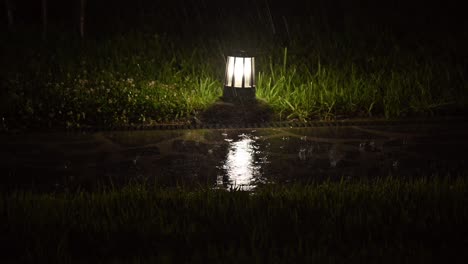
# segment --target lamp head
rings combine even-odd
[[[223,97],[227,99],[241,98],[242,99],[255,99],[255,58],[246,54],[245,51],[238,51],[227,57],[225,78],[224,85],[224,90]]]

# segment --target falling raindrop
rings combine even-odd
[[[332,167],[336,167],[339,162],[344,158],[344,154],[342,150],[340,150],[340,146],[338,145],[333,145],[329,152],[330,166]]]
[[[308,151],[304,148],[301,148],[299,151],[298,155],[300,160],[302,161],[306,160],[306,151]]]
[[[359,142],[359,151],[363,152],[364,150],[365,152],[365,146],[366,146],[365,142],[361,142],[360,144]]]
[[[137,162],[140,156],[138,154],[135,158],[135,159],[132,160],[134,165],[136,165]]]
[[[373,141],[369,142],[369,146],[371,151],[375,151],[376,149],[375,143],[376,142]]]

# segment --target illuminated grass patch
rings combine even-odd
[[[64,127],[136,125],[175,122],[187,122],[218,100],[222,93],[222,81],[224,75],[225,57],[232,44],[225,40],[191,39],[185,44],[173,38],[141,33],[128,33],[127,35],[100,40],[89,40],[82,44],[58,40],[42,47],[25,46],[17,47],[14,40],[6,41],[2,49],[6,55],[2,60],[2,86],[0,102],[0,112],[4,128],[26,127]],[[345,37],[336,35],[322,36],[318,34],[307,38],[298,37],[286,48],[266,38],[258,40],[254,52],[257,63],[257,98],[266,102],[274,111],[276,120],[300,120],[372,117],[398,118],[408,116],[435,115],[442,113],[455,113],[466,108],[468,100],[465,65],[456,62],[450,54],[456,51],[444,46],[445,53],[436,58],[431,55],[431,49],[403,49],[385,33],[375,34],[365,49],[356,44],[370,36]]]

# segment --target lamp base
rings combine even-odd
[[[224,86],[223,95],[223,99],[228,100],[242,99],[247,100],[254,100],[255,98],[256,89],[254,88],[240,88],[230,87]]]

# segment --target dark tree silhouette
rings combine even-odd
[[[47,5],[47,0],[42,0],[42,9],[41,7],[42,13],[42,39],[45,40],[46,40],[47,36],[48,18],[47,10],[48,12]]]
[[[80,8],[79,25],[79,30],[81,39],[84,39],[85,33],[85,18],[86,0],[80,0]]]
[[[12,4],[11,0],[5,0],[5,6],[7,18],[8,28],[9,31],[13,31],[14,21],[13,7]]]

